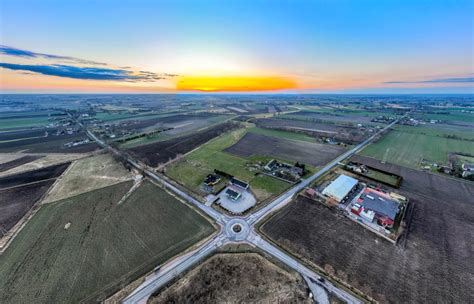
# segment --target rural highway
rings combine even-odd
[[[115,149],[86,129],[88,136],[100,145],[115,154],[122,156],[134,167],[142,171],[151,179],[159,183],[164,187],[188,203],[194,206],[216,221],[220,228],[219,232],[212,238],[197,248],[173,259],[160,267],[151,275],[147,277],[145,281],[122,301],[127,304],[136,303],[145,303],[154,292],[174,279],[223,245],[231,243],[247,243],[258,248],[277,259],[302,275],[305,279],[309,279],[313,284],[317,284],[347,303],[362,303],[362,301],[347,291],[332,284],[291,256],[258,235],[254,229],[255,224],[267,216],[283,207],[291,201],[294,195],[336,166],[342,161],[350,157],[372,142],[376,136],[384,132],[393,126],[406,115],[387,126],[361,143],[342,154],[308,178],[301,181],[261,209],[245,217],[229,216],[221,213],[211,207],[200,202],[190,195],[151,170],[144,164],[119,150]],[[239,232],[234,231],[234,226],[240,226]],[[77,122],[83,127],[81,123]]]

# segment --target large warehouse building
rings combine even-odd
[[[341,202],[357,184],[358,182],[357,180],[349,176],[342,174],[332,182],[323,190],[322,194],[327,196],[337,201],[337,202]]]

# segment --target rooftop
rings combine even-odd
[[[386,216],[392,220],[394,220],[396,216],[399,211],[399,202],[393,199],[381,192],[369,189],[365,189],[363,194],[359,197],[358,203],[366,209],[369,209],[374,211],[380,215]]]
[[[341,201],[354,187],[358,182],[357,180],[349,176],[341,174],[340,176],[336,178],[333,182],[324,189],[322,193],[326,195],[330,196],[339,201]]]

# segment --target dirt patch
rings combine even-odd
[[[474,185],[419,171],[392,165],[382,165],[376,161],[356,156],[353,160],[403,176],[404,180],[399,192],[409,198],[414,207],[406,241],[401,245],[395,246],[383,240],[361,226],[356,224],[332,210],[306,198],[300,197],[277,214],[262,227],[263,231],[283,247],[306,260],[315,264],[324,269],[329,273],[348,283],[381,302],[404,302],[415,303],[420,302],[467,303],[474,298],[474,262],[472,264],[474,236]]]
[[[127,150],[134,156],[140,159],[148,165],[154,167],[167,162],[173,159],[180,154],[184,154],[192,150],[223,133],[229,131],[238,127],[238,125],[230,122],[228,122],[188,135],[179,137],[164,141],[138,147]]]
[[[306,286],[301,277],[287,272],[255,253],[235,254],[218,254],[212,257],[191,271],[171,286],[150,298],[149,303],[276,303],[311,303],[307,296]]]
[[[282,159],[296,161],[316,166],[320,166],[325,164],[333,159],[338,155],[344,152],[346,150],[338,146],[304,142],[268,136],[252,133],[247,133],[240,141],[223,151],[239,156],[246,157],[257,155],[261,155],[277,157]]]

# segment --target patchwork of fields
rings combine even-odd
[[[134,148],[128,150],[131,154],[146,163],[147,165],[155,167],[159,165],[167,162],[173,159],[180,154],[184,154],[196,148],[221,134],[238,127],[237,125],[229,122],[227,122],[192,134],[163,141]]]
[[[43,206],[14,240],[6,252],[0,256],[0,302],[7,303],[97,302],[102,300],[130,282],[214,232],[214,228],[205,218],[158,187],[148,182],[142,185],[125,201],[119,205],[116,204],[131,187],[131,181],[93,191]]]
[[[249,160],[245,158],[236,156],[225,152],[224,150],[239,140],[248,130],[241,128],[225,134],[203,145],[178,162],[172,164],[166,168],[166,174],[194,191],[199,192],[200,186],[207,175],[217,169],[228,173],[242,180],[249,182],[254,193],[259,200],[267,199],[275,193],[279,193],[289,187],[289,183],[264,175],[255,175],[255,173],[248,170],[246,166]]]

